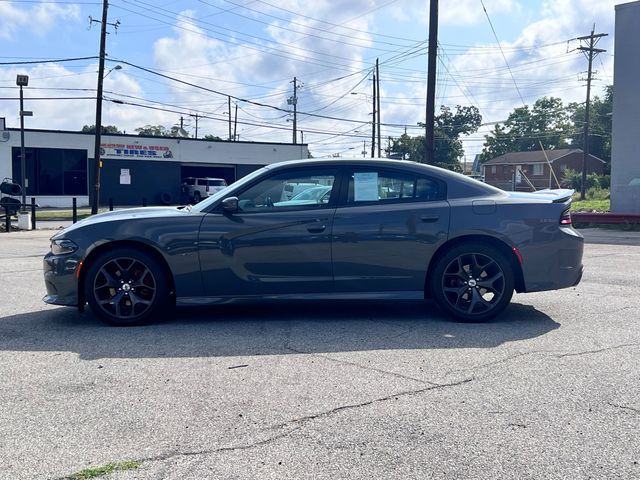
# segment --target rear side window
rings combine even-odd
[[[445,199],[446,195],[445,185],[442,181],[426,177],[420,177],[400,172],[378,171],[372,169],[365,171],[355,171],[350,175],[348,190],[348,203],[377,202],[430,201]]]
[[[213,179],[215,180],[210,180],[209,183],[210,186],[225,186],[227,185],[225,180],[221,179]]]
[[[195,179],[193,178],[188,178],[184,180],[184,184],[192,186],[195,185]]]

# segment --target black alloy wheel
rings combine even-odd
[[[479,322],[489,320],[503,311],[509,303],[512,297],[514,288],[514,277],[510,263],[498,249],[485,244],[462,244],[451,249],[438,259],[434,269],[430,284],[431,292],[438,305],[447,312],[460,320],[472,322]]]
[[[167,303],[169,291],[163,269],[154,258],[144,252],[129,248],[116,248],[101,255],[92,262],[88,269],[85,281],[85,292],[87,300],[93,312],[109,323],[122,326],[127,325],[136,325],[147,323],[157,317]]]
[[[196,191],[193,196],[194,202],[195,203],[197,204],[198,203],[201,201],[201,196],[200,192]]]

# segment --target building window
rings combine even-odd
[[[563,163],[563,164],[560,165],[560,170],[561,172],[565,172],[567,169],[567,165]]]
[[[542,164],[533,164],[532,167],[533,167],[532,171],[532,175],[536,176],[540,176],[543,175],[543,169],[544,165]]]
[[[494,174],[495,175],[497,171],[497,167],[494,165],[492,165],[491,168],[491,174]]]
[[[26,148],[25,153],[25,167],[27,184],[26,195],[87,195],[87,151],[71,149],[35,148]],[[12,147],[12,173],[14,181],[20,182],[21,174],[20,148]]]

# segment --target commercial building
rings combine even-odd
[[[640,17],[640,0],[615,6],[615,44],[612,137],[611,184],[611,211],[618,213],[640,213],[640,96],[638,92],[638,84],[640,76],[640,55],[638,55],[638,48]]]
[[[308,145],[275,143],[215,141],[183,138],[104,134],[101,136],[100,205],[105,206],[111,198],[114,205],[177,204],[184,202],[181,192],[182,179],[186,177],[211,177],[224,178],[228,184],[263,166],[281,161],[308,157]],[[89,195],[94,191],[94,135],[76,132],[25,129],[26,185],[27,202],[33,196],[42,207],[70,207],[75,196],[79,206],[89,205]],[[9,128],[0,132],[0,178],[11,178],[20,184],[21,172],[20,149],[20,129]]]

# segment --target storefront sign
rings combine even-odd
[[[143,158],[173,158],[173,155],[169,147],[150,145],[151,146],[141,145],[115,144],[101,144],[101,155],[105,157],[130,158],[142,159]]]

